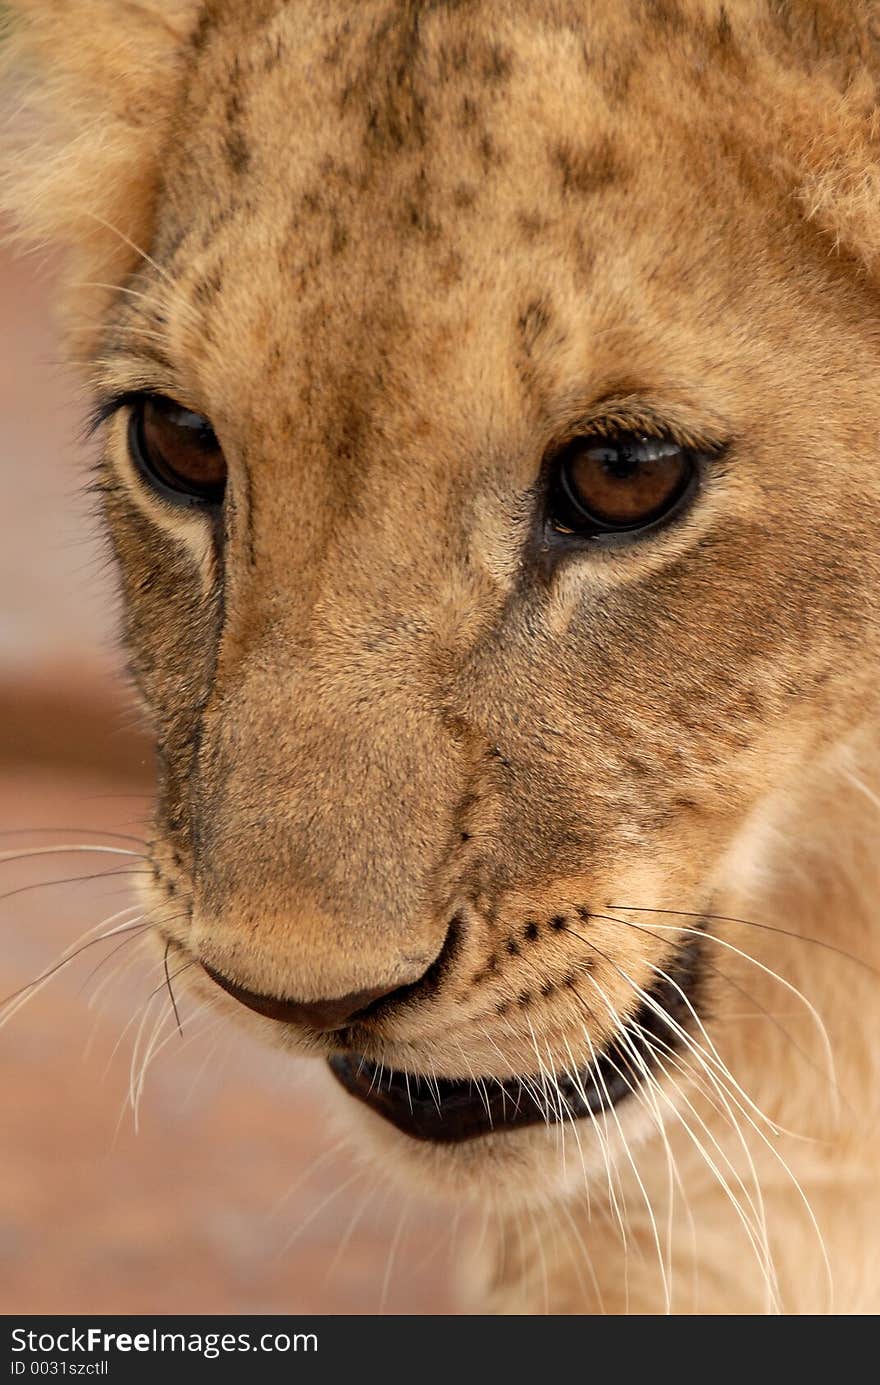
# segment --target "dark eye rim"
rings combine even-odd
[[[630,546],[654,535],[680,518],[691,506],[702,485],[706,464],[710,458],[720,454],[720,449],[702,450],[678,442],[671,434],[657,435],[632,429],[609,431],[585,431],[552,449],[545,459],[544,509],[542,547],[564,551],[597,547],[606,548]],[[644,441],[650,437],[673,443],[679,447],[688,464],[686,475],[671,502],[651,518],[628,525],[607,523],[585,513],[567,485],[564,468],[575,447],[585,442]],[[557,514],[561,502],[583,513],[583,527],[571,531],[558,523]]]
[[[216,511],[223,506],[228,478],[221,483],[200,489],[187,486],[183,479],[179,488],[159,473],[149,458],[149,450],[144,437],[144,409],[149,402],[167,403],[203,418],[168,395],[147,391],[129,397],[124,401],[128,411],[126,434],[129,454],[136,472],[149,490],[177,508]],[[213,432],[209,420],[205,419],[205,423]]]

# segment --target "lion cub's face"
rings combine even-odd
[[[873,694],[880,523],[876,303],[868,286],[807,222],[741,109],[750,78],[733,35],[703,23],[673,40],[607,4],[534,20],[528,7],[350,6],[343,21],[307,4],[221,7],[190,48],[187,91],[166,150],[151,254],[115,301],[100,357],[107,510],[123,574],[128,633],[140,685],[155,716],[163,776],[153,897],[160,934],[205,968],[196,984],[291,1044],[330,1057],[352,1114],[414,1156],[424,1140],[453,1171],[461,1159],[517,1162],[549,1136],[520,1126],[589,1115],[618,1102],[707,1005],[701,921],[727,890],[755,825],[862,716]]]

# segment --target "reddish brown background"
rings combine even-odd
[[[172,1033],[147,1077],[137,1133],[126,1101],[139,1016],[157,981],[152,965],[127,946],[92,975],[110,945],[103,942],[51,979],[0,1031],[0,1312],[9,1313],[442,1313],[454,1311],[449,1263],[454,1229],[445,1210],[405,1199],[338,1150],[309,1084],[309,1064],[275,1056],[223,1027],[203,1036],[184,1014],[184,1040]],[[104,833],[139,833],[149,808],[150,756],[120,676],[113,636],[112,576],[82,495],[90,458],[76,441],[83,410],[74,381],[62,371],[50,317],[52,268],[0,254],[0,831],[0,853],[87,841],[126,847]],[[0,861],[0,995],[7,996],[41,974],[82,932],[129,904],[134,858],[74,853]],[[109,871],[109,878],[53,883]]]

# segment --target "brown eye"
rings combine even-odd
[[[191,411],[167,397],[150,395],[137,398],[132,404],[129,428],[129,445],[133,461],[143,478],[166,499],[185,506],[219,505],[223,502],[227,473],[225,460],[216,436],[209,422],[201,415]]]
[[[557,459],[551,487],[551,522],[558,531],[590,536],[602,533],[632,531],[646,528],[669,516],[691,490],[697,474],[694,454],[673,440],[630,434],[616,436],[579,438],[568,445]]]

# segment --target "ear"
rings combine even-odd
[[[807,217],[837,252],[850,257],[876,278],[880,272],[880,4],[877,0],[767,0],[765,15],[767,51],[776,69],[770,80],[771,101],[761,118],[771,140],[773,157]]]
[[[78,290],[77,284],[118,282],[137,257],[133,248],[149,241],[161,150],[171,122],[190,44],[203,7],[203,0],[11,0],[0,23],[0,90],[13,93],[12,114],[3,124],[0,152],[0,208],[10,214],[14,236],[30,245],[59,241],[69,252],[67,264],[72,306],[87,307],[92,323],[100,312],[101,290]]]
[[[790,147],[796,163],[797,193],[808,219],[827,237],[837,252],[852,257],[875,281],[880,275],[880,115],[873,80],[857,83],[846,95],[823,109],[814,109],[791,133]]]

